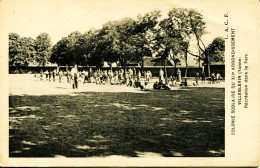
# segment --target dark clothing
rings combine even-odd
[[[49,74],[49,82],[51,79],[52,73],[50,71]]]
[[[53,77],[53,82],[55,82],[55,78],[56,74],[55,72],[52,73]]]
[[[77,74],[74,74],[73,88],[73,89],[78,88],[78,79]]]

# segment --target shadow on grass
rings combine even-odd
[[[180,156],[189,157],[223,157],[224,155],[224,89],[210,88],[190,88],[189,90],[155,91],[151,91],[146,94],[134,93],[101,93],[91,92],[77,93],[77,96],[64,95],[50,96],[10,96],[9,100],[10,106],[10,136],[9,141],[10,157],[101,157],[113,155],[118,155],[130,157],[145,157],[153,156],[176,157]]]

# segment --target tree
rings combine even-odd
[[[183,46],[181,34],[179,32],[175,27],[171,19],[169,18],[165,18],[167,19],[163,19],[159,24],[159,28],[156,33],[157,34],[156,38],[156,42],[155,49],[156,49],[158,54],[157,55],[161,57],[162,60],[164,60],[164,69],[166,77],[167,77],[167,75],[165,65],[165,60],[168,59],[174,61],[175,73],[176,76],[176,66],[178,62],[179,64],[182,55],[183,53]]]
[[[223,37],[216,37],[208,47],[206,48],[205,53],[207,53],[203,55],[203,57],[204,63],[208,65],[208,72],[210,75],[210,64],[213,62],[224,62],[225,58],[224,56],[225,52],[225,41]]]
[[[40,66],[42,64],[44,67],[45,65],[49,60],[51,53],[51,40],[50,36],[46,33],[41,33],[40,35],[36,37],[35,44],[36,55],[34,59],[39,63]]]
[[[120,65],[123,66],[125,66],[128,61],[134,61],[136,52],[135,51],[135,46],[133,46],[133,38],[134,24],[134,20],[130,18],[124,18],[122,19],[117,21],[109,22],[107,26],[108,26],[107,33],[108,33],[112,43],[109,49],[111,49],[113,53],[114,56],[116,56],[116,59],[114,60],[118,60]]]
[[[51,56],[50,61],[59,65],[67,65],[71,66],[76,64],[79,65],[86,65],[88,60],[89,53],[90,47],[89,37],[89,33],[81,34],[81,33],[77,31],[71,33],[66,37],[63,38],[54,45],[53,47]]]
[[[183,41],[186,47],[183,47],[186,53],[185,55],[186,59],[186,72],[187,70],[187,57],[188,57],[187,53],[191,54],[190,55],[195,57],[206,62],[206,60],[204,60],[210,56],[207,55],[206,48],[207,48],[206,44],[202,41],[202,36],[206,34],[206,23],[203,18],[203,15],[199,12],[193,9],[173,9],[173,10],[169,12],[173,19],[175,24],[181,35]],[[197,48],[199,49],[199,54],[196,54],[192,52],[190,48],[191,46],[191,41],[196,41]],[[210,76],[210,72],[208,72],[209,77]]]
[[[96,55],[95,52],[97,46],[98,38],[97,40],[97,35],[99,32],[99,30],[89,30],[89,31],[81,35],[80,35],[75,48],[78,52],[79,53],[78,57],[81,64],[90,65],[100,66],[103,65],[101,58],[100,60],[101,55]]]
[[[66,45],[67,50],[67,54],[66,56],[67,60],[67,64],[69,65],[73,65],[77,64],[79,65],[83,64],[81,57],[82,56],[81,51],[82,53],[82,41],[79,41],[80,37],[81,37],[81,33],[77,31],[70,33],[67,38],[68,41]]]
[[[35,55],[34,43],[34,39],[33,39],[29,37],[20,37],[18,34],[14,33],[10,33],[9,36],[9,65],[12,66],[28,66],[29,62],[31,62],[33,59]]]
[[[25,67],[26,65],[27,67],[29,63],[32,62],[36,54],[35,47],[35,40],[30,37],[23,37],[19,40],[21,40],[21,54],[23,57]]]
[[[155,38],[153,33],[154,29],[158,24],[159,23],[158,19],[161,15],[159,10],[155,10],[148,13],[144,14],[144,16],[138,15],[137,19],[138,20],[134,22],[135,26],[134,33],[133,41],[133,45],[135,45],[136,49],[135,48],[138,62],[141,62],[142,72],[143,70],[144,62],[143,58],[145,57],[143,56],[152,56],[152,47]]]
[[[189,49],[193,40],[198,40],[198,44],[199,46],[202,42],[204,44],[201,39],[201,35],[205,34],[205,23],[201,14],[197,11],[193,9],[179,8],[175,8],[171,10],[170,10],[168,14],[168,18],[169,22],[176,32],[178,32],[179,36],[179,42],[182,47],[179,47],[182,51],[185,61],[186,66],[185,77],[187,76],[188,68],[188,57]],[[200,55],[198,55],[192,54],[192,56],[200,57]]]
[[[21,53],[21,48],[20,41],[21,43],[20,36],[16,33],[10,33],[9,36],[9,65],[11,66],[15,66],[23,64],[23,59]]]
[[[53,46],[52,51],[50,58],[50,62],[55,63],[57,63],[59,65],[64,65],[68,64],[67,56],[68,54],[67,43],[69,42],[67,37],[64,37]]]
[[[93,48],[93,52],[91,54],[92,57],[91,62],[95,63],[98,67],[101,67],[102,66],[104,62],[108,62],[112,69],[112,63],[118,61],[119,57],[118,53],[114,50],[114,44],[116,37],[114,37],[115,31],[113,28],[114,24],[113,26],[110,22],[107,22],[107,23],[103,25],[102,29],[96,31],[95,34],[92,39],[93,39],[94,43],[91,44],[95,44]]]

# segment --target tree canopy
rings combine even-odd
[[[66,37],[64,37],[52,46],[50,36],[46,33],[42,33],[34,39],[27,37],[21,37],[15,33],[9,33],[9,62],[11,66],[26,65],[30,62],[34,61],[44,65],[48,62],[56,63],[59,65],[91,65],[99,67],[103,66],[104,62],[108,62],[108,64],[116,63],[121,66],[124,66],[131,62],[141,63],[142,68],[144,56],[155,56],[163,60],[168,59],[173,61],[177,66],[183,58],[186,63],[186,71],[188,67],[188,57],[192,56],[201,59],[205,64],[209,64],[214,61],[223,61],[224,57],[224,51],[225,47],[224,39],[220,37],[215,38],[211,44],[206,45],[202,37],[207,33],[206,28],[206,23],[201,13],[193,9],[179,8],[174,8],[168,12],[167,17],[161,19],[161,15],[160,11],[156,10],[146,13],[142,15],[138,15],[136,19],[128,18],[123,18],[119,20],[109,21],[103,25],[101,29],[92,29],[84,33],[76,31],[71,33]],[[197,54],[193,51],[194,41],[201,54]]]

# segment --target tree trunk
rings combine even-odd
[[[210,78],[210,68],[209,55],[207,58],[208,71],[208,75]]]
[[[141,74],[143,74],[144,66],[144,62],[143,57],[142,55],[141,66]]]
[[[165,78],[167,78],[166,63],[166,59],[164,59],[164,70]]]
[[[145,56],[143,54],[144,53],[144,50],[142,46],[142,53],[141,53],[141,74],[143,74],[143,69],[144,69],[144,58],[143,57]],[[143,45],[142,45],[143,46]]]
[[[167,73],[166,66],[166,57],[164,60],[164,68],[165,82],[166,86],[168,83]]]
[[[125,65],[124,70],[124,75],[123,73],[124,76],[124,80],[126,84],[126,73],[127,69]]]
[[[177,77],[177,71],[176,62],[174,62],[174,69],[175,77]]]
[[[200,62],[201,62],[200,51],[199,49],[199,68],[201,67],[201,63]]]
[[[185,73],[185,77],[187,77],[188,67],[187,53],[186,51],[185,55],[185,59],[186,67]]]
[[[210,64],[208,62],[208,75],[210,78]]]

